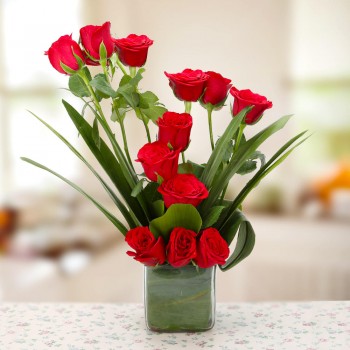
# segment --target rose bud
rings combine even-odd
[[[147,177],[152,181],[157,181],[157,175],[161,176],[165,180],[166,180],[177,174],[178,162],[180,150],[171,150],[167,145],[167,144],[160,141],[156,141],[154,142],[145,144],[139,151],[137,155],[138,159],[135,161],[141,162],[141,164]]]
[[[225,103],[229,89],[231,88],[232,84],[230,84],[231,80],[223,77],[220,73],[209,71],[205,73],[209,76],[206,87],[205,91],[201,99],[201,103],[205,105],[209,103],[214,106],[218,105],[219,109]]]
[[[199,238],[197,242],[197,256],[195,261],[200,268],[208,268],[213,266],[217,264],[221,265],[225,264],[226,260],[229,255],[229,248],[227,243],[222,237],[217,229],[213,228],[207,228],[201,232]]]
[[[243,90],[239,90],[234,87],[230,88],[230,94],[234,97],[233,114],[235,117],[240,111],[249,106],[255,106],[250,112],[248,112],[245,118],[245,123],[249,125],[250,124],[254,124],[259,121],[262,116],[264,111],[272,107],[272,102],[267,100],[267,98],[258,94],[254,93],[250,89]]]
[[[207,198],[209,194],[207,189],[203,183],[197,179],[195,175],[191,174],[178,174],[168,180],[163,182],[159,187],[158,190],[162,195],[164,200],[165,205],[167,208],[174,204],[179,203],[186,204],[190,204],[196,207],[206,198]]]
[[[148,52],[148,48],[153,44],[153,40],[144,35],[129,34],[126,38],[117,39],[113,39],[115,44],[119,59],[124,65],[134,67],[140,67],[144,65],[147,59]]]
[[[61,62],[67,66],[71,69],[75,71],[79,71],[79,65],[77,60],[74,54],[80,57],[84,63],[84,57],[83,53],[81,49],[76,41],[72,40],[72,35],[63,35],[56,41],[52,44],[48,51],[45,52],[45,55],[48,55],[49,60],[52,66],[58,71],[63,74],[67,74],[63,69],[60,64]]]
[[[185,69],[182,73],[171,74],[164,72],[169,80],[169,84],[173,91],[176,97],[181,100],[193,102],[197,101],[203,93],[206,86],[207,80],[210,78],[207,74],[200,70]]]
[[[158,140],[167,144],[170,143],[173,148],[182,151],[186,149],[189,143],[190,138],[190,134],[192,126],[192,118],[190,114],[186,113],[165,112],[157,121],[159,128]]]
[[[111,22],[106,22],[101,26],[89,25],[85,26],[80,29],[80,35],[81,41],[88,55],[93,59],[87,60],[88,64],[94,65],[98,64],[92,60],[100,61],[100,54],[99,52],[101,43],[103,42],[106,48],[107,58],[113,55],[114,49],[114,44],[110,32]]]
[[[154,266],[158,264],[162,264],[166,261],[165,252],[165,247],[163,237],[160,236],[156,241],[156,239],[151,232],[148,227],[137,227],[127,232],[125,239],[125,241],[137,252],[127,251],[128,255],[133,257],[136,260],[148,266]]]
[[[170,265],[176,268],[182,267],[190,263],[192,259],[196,258],[196,236],[197,234],[193,231],[181,227],[177,227],[173,229],[170,235],[169,241],[166,248],[167,252],[167,259]]]

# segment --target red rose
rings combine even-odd
[[[71,35],[63,35],[58,40],[53,43],[49,49],[45,54],[48,55],[49,60],[52,66],[58,71],[63,74],[67,74],[60,65],[61,62],[67,66],[71,69],[76,71],[79,70],[79,66],[77,60],[74,55],[74,54],[80,57],[84,62],[84,56],[82,51],[77,42],[73,40]]]
[[[207,82],[207,86],[201,100],[204,105],[209,103],[213,105],[223,104],[227,97],[227,94],[232,85],[230,84],[231,80],[223,77],[220,73],[209,71],[205,73],[210,77]]]
[[[157,121],[159,128],[158,140],[167,144],[170,143],[173,148],[176,149],[182,150],[186,149],[189,143],[191,129],[192,127],[192,118],[190,114],[186,113],[181,114],[173,112],[165,112]]]
[[[139,150],[138,155],[138,159],[135,161],[141,162],[145,173],[148,178],[152,181],[157,181],[157,174],[166,180],[177,174],[178,162],[180,150],[170,150],[167,144],[160,141],[155,142],[146,144]]]
[[[127,251],[127,254],[134,257],[134,259],[148,266],[154,266],[158,264],[162,264],[166,261],[165,252],[165,247],[163,238],[160,236],[157,241],[151,232],[148,227],[137,227],[127,232],[125,239],[125,241],[137,252]]]
[[[207,80],[210,78],[207,74],[200,70],[185,69],[182,73],[171,74],[164,72],[169,80],[169,84],[173,91],[176,97],[181,100],[194,102],[198,100],[202,94],[206,86]]]
[[[223,239],[218,230],[214,228],[208,228],[203,230],[199,237],[197,244],[197,256],[195,260],[197,264],[200,268],[208,268],[213,266],[217,264],[222,265],[225,263],[229,255],[229,248],[227,242]]]
[[[114,44],[110,32],[111,22],[106,22],[101,26],[97,26],[91,25],[85,26],[80,29],[80,36],[82,44],[89,56],[98,61],[100,60],[100,56],[99,51],[102,41],[106,47],[107,57],[108,58],[113,55],[114,49]],[[94,61],[89,59],[88,63],[94,65],[95,65]]]
[[[234,87],[230,88],[230,93],[233,97],[234,95],[233,115],[237,115],[240,111],[249,106],[254,106],[254,108],[246,115],[245,120],[245,124],[253,124],[257,122],[262,116],[264,111],[272,107],[272,102],[267,100],[267,98],[258,94],[254,93],[250,89],[244,90],[239,90]]]
[[[147,59],[148,49],[153,43],[153,41],[145,35],[130,34],[125,38],[118,39],[114,39],[115,46],[120,60],[124,65],[134,67],[140,67],[144,65]]]
[[[177,268],[182,267],[188,264],[192,259],[196,258],[196,236],[197,234],[193,231],[180,227],[175,227],[171,233],[167,247],[167,259],[170,265]]]
[[[169,207],[173,204],[180,203],[187,204],[191,204],[194,206],[198,206],[209,194],[207,189],[204,184],[200,181],[192,174],[178,174],[168,180],[163,182],[159,187],[158,190],[163,196],[164,202],[166,207]]]

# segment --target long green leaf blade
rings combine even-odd
[[[125,200],[131,210],[139,220],[142,225],[148,225],[148,219],[137,198],[132,198],[131,193],[133,188],[127,180],[123,171],[122,167],[105,142],[101,138],[100,149],[98,149],[92,137],[92,127],[74,108],[65,101],[62,101],[72,121],[88,147],[107,174]]]
[[[76,190],[87,198],[106,216],[120,231],[124,236],[128,230],[127,229],[119,220],[106,209],[92,197],[83,190],[78,186],[72,182],[61,175],[41,164],[36,162],[35,161],[25,157],[21,157],[22,160],[37,167],[49,172],[62,180],[68,184]]]
[[[215,147],[207,163],[203,172],[200,180],[209,188],[210,188],[213,180],[222,161],[226,151],[226,146],[229,141],[233,138],[233,136],[238,129],[243,119],[247,113],[252,107],[248,107],[243,110],[236,116],[232,120],[228,126],[224,133],[220,138]]]
[[[300,141],[290,149],[288,148],[291,146],[307,132],[305,131],[294,137],[290,140],[277,151],[273,156],[254,176],[246,185],[237,196],[230,206],[227,211],[228,214],[223,222],[225,225],[234,212],[243,201],[253,188],[255,188],[260,181],[269,173],[280,164],[300,145],[308,139],[308,136]]]
[[[291,117],[291,115],[289,115],[281,118],[257,134],[245,143],[240,147],[238,149],[236,153],[234,153],[228,165],[215,181],[215,185],[211,189],[209,197],[202,203],[201,210],[202,215],[205,216],[207,212],[214,204],[218,198],[222,191],[228,183],[234,174],[240,169],[243,164],[257,149],[262,143],[274,133],[282,129]]]
[[[39,117],[35,114],[29,111],[30,113],[44,125],[62,141],[90,170],[100,182],[113,201],[117,206],[120,211],[128,223],[131,229],[140,225],[138,220],[133,213],[129,213],[129,212],[125,206],[104,180],[102,178],[85,158],[58,132],[54,128]]]
[[[235,266],[248,256],[249,256],[253,249],[255,244],[255,233],[252,226],[249,221],[246,220],[241,223],[238,234],[237,241],[234,251],[224,265],[219,266],[222,271],[226,271]]]

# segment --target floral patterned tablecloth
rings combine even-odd
[[[145,326],[143,305],[137,304],[54,304],[0,303],[0,350],[61,349],[76,350],[95,349],[104,350],[121,349],[125,350],[138,349],[160,350],[171,349],[215,349],[224,350],[241,349],[264,350],[300,349],[315,350],[350,349],[350,301],[338,302],[280,303],[257,303],[217,304],[216,324],[212,330],[202,333],[179,333],[175,334],[165,333],[161,334],[148,331]]]

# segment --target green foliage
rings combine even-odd
[[[133,189],[131,193],[132,198],[133,197],[137,197],[140,194],[143,189],[143,183],[145,180],[146,179],[141,179],[136,185]]]
[[[227,211],[227,215],[225,219],[225,225],[234,214],[235,210],[240,206],[243,201],[253,188],[257,186],[263,178],[286,159],[293,151],[297,147],[305,141],[310,136],[300,139],[306,134],[306,130],[291,139],[278,150],[271,158],[266,164],[262,165],[258,172],[254,176],[240,192],[232,203],[229,207]],[[299,142],[295,144],[297,140],[301,140]]]
[[[195,207],[189,204],[172,204],[168,209],[164,215],[151,221],[149,226],[152,233],[157,237],[162,236],[167,241],[172,230],[176,227],[181,227],[192,230],[197,233],[198,233],[202,225],[202,220],[200,215]]]
[[[31,164],[35,166],[51,173],[59,178],[71,186],[91,201],[115,226],[119,229],[121,233],[125,235],[127,231],[126,227],[114,216],[106,209],[92,197],[89,195],[83,190],[78,186],[72,182],[61,175],[43,165],[32,160],[24,157],[21,157],[22,160]]]
[[[234,174],[236,174],[242,166],[254,153],[261,144],[274,133],[283,128],[290,118],[292,116],[286,116],[281,118],[257,134],[239,147],[236,152],[232,156],[230,161],[224,169],[216,176],[215,183],[211,188],[209,197],[201,203],[200,210],[203,216],[207,215],[208,211],[214,204]],[[213,155],[215,151],[217,147],[214,148]],[[204,177],[204,171],[202,177]],[[220,139],[218,143],[219,146]]]
[[[225,209],[225,206],[214,206],[209,210],[208,214],[204,219],[202,226],[202,228],[205,228],[213,226],[218,220],[223,209]]]
[[[81,97],[89,97],[90,95],[90,93],[83,80],[78,74],[75,74],[70,76],[68,86],[69,86],[69,90],[76,96]]]
[[[86,120],[70,105],[66,101],[62,101],[71,119],[88,147],[107,174],[126,202],[134,216],[137,217],[141,225],[148,225],[148,218],[143,206],[139,198],[135,198],[131,196],[132,190],[136,183],[131,178],[127,179],[127,169],[123,167],[103,140],[100,141],[100,148],[97,147],[92,137],[92,128]]]
[[[213,181],[221,164],[225,160],[227,150],[227,146],[232,139],[232,137],[238,129],[245,116],[251,108],[248,107],[243,110],[236,116],[232,120],[225,131],[216,144],[214,149],[206,165],[200,180],[205,184],[208,189],[210,189]]]
[[[200,165],[190,161],[185,162],[187,163],[183,163],[179,165],[178,169],[178,173],[183,174],[193,174],[198,178],[200,178],[205,168],[205,166],[204,165]]]
[[[126,114],[130,109],[130,108],[127,102],[124,97],[121,96],[113,100],[113,109],[111,119],[112,121],[116,121],[120,123],[125,119]]]
[[[141,110],[144,115],[153,122],[156,123],[157,119],[163,115],[167,110],[165,107],[158,105],[152,105],[150,104],[148,108],[144,109],[142,108]]]
[[[152,213],[153,217],[157,218],[163,215],[165,210],[165,208],[164,201],[160,199],[155,201],[152,204]]]
[[[106,65],[107,59],[107,52],[106,47],[103,41],[102,41],[100,45],[99,50],[100,62],[104,62]]]
[[[102,178],[97,172],[79,152],[60,134],[56,130],[43,120],[33,113],[29,112],[44,125],[53,133],[84,163],[95,176],[99,181],[108,194],[112,200],[116,205],[128,223],[130,228],[133,228],[140,224],[137,218],[133,214],[129,212],[125,206],[120,200],[117,195]]]
[[[229,224],[220,230],[220,233],[230,246],[238,231],[238,234],[236,244],[233,252],[227,260],[225,264],[221,266],[219,266],[222,271],[226,271],[238,264],[240,262],[248,256],[249,256],[253,249],[255,244],[255,233],[251,224],[242,213],[240,210],[236,210]]]
[[[117,94],[106,79],[105,75],[103,74],[98,74],[90,81],[90,85],[98,91],[102,96],[103,97],[109,97],[116,98]]]
[[[98,121],[96,117],[95,118],[93,124],[92,133],[92,137],[98,149],[100,149],[101,145],[101,139],[99,133],[98,125]]]

